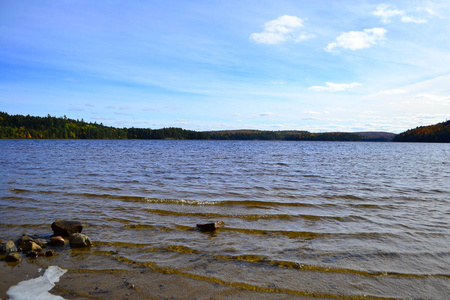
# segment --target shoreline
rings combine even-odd
[[[105,270],[84,268],[70,269],[70,257],[62,253],[57,260],[51,259],[44,259],[33,261],[26,259],[19,263],[8,263],[0,260],[0,274],[2,279],[0,283],[0,299],[8,299],[6,293],[10,287],[16,285],[20,282],[42,276],[47,268],[52,265],[56,265],[68,271],[61,276],[49,293],[55,296],[59,296],[69,300],[90,299],[201,299],[207,298],[220,299],[252,298],[257,299],[272,299],[281,297],[285,299],[312,299],[309,297],[275,292],[265,292],[252,290],[241,287],[236,287],[189,277],[178,274],[170,274],[153,270],[152,267],[138,266],[130,266],[125,269],[121,268]],[[98,261],[98,256],[85,250],[83,254],[84,259],[90,260],[88,256],[96,256],[96,262],[100,267],[103,263],[110,264],[111,259],[106,256],[99,259],[108,261]]]
[[[153,263],[131,261],[120,254],[125,250],[121,247],[106,252],[101,245],[92,244],[90,240],[86,235],[72,232],[81,232],[83,227],[79,221],[59,221],[53,223],[51,227],[55,234],[71,235],[62,243],[54,244],[53,236],[58,242],[61,237],[53,235],[49,240],[50,233],[38,235],[33,237],[25,234],[15,242],[17,248],[11,251],[20,254],[22,260],[14,262],[6,261],[8,251],[6,245],[1,239],[4,254],[0,254],[0,299],[8,299],[7,291],[22,282],[41,277],[50,266],[57,266],[65,271],[48,292],[56,298],[61,297],[65,299],[182,299],[215,298],[226,299],[247,298],[272,299],[278,295],[284,298],[300,298],[288,291],[283,293],[276,289],[259,289],[255,286],[227,282],[189,273],[179,272],[159,267]],[[44,255],[41,247],[32,256],[29,247],[39,240],[44,241],[42,248],[49,249],[53,252],[50,256]],[[78,235],[84,235],[90,243],[82,245],[77,244],[72,238]],[[22,293],[32,294],[29,286],[23,287]],[[18,292],[16,296],[21,294],[20,287]],[[39,288],[35,285],[30,287]],[[41,239],[37,236],[46,238]]]

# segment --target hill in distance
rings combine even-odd
[[[421,126],[414,129],[411,129],[395,136],[393,140],[395,142],[429,142],[446,143],[450,143],[450,120],[445,121],[447,122],[443,122],[433,125],[425,126]]]
[[[435,125],[419,127],[407,131],[398,135],[387,132],[331,132],[313,133],[306,131],[293,130],[281,131],[244,130],[198,131],[187,130],[180,128],[164,128],[160,129],[140,128],[117,128],[95,123],[89,123],[77,120],[69,119],[65,116],[59,118],[50,116],[40,117],[17,115],[10,115],[4,112],[0,112],[0,138],[5,139],[180,139],[203,140],[271,140],[310,141],[335,141],[400,142],[450,142],[450,121],[443,122]]]
[[[333,132],[311,133],[307,131],[285,130],[287,131],[267,131],[257,130],[242,129],[238,130],[230,130],[208,131],[207,132],[211,137],[211,139],[224,140],[295,140],[330,141],[367,141],[390,142],[396,134],[387,132]]]

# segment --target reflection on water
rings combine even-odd
[[[1,193],[0,231],[1,237],[14,239],[24,231],[34,234],[48,233],[50,223],[59,218],[80,220],[95,244],[82,268],[94,272],[140,266],[165,274],[175,274],[192,279],[267,293],[283,293],[306,296],[343,298],[360,297],[441,299],[450,297],[450,199],[450,145],[430,144],[222,141],[126,141],[0,140]],[[195,224],[223,220],[227,225],[212,234],[195,231]],[[110,263],[95,257],[110,257]],[[73,262],[73,269],[81,267]]]

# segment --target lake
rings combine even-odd
[[[227,287],[267,296],[271,300],[278,297],[367,298],[396,299],[400,298],[435,299],[450,299],[450,144],[333,142],[135,140],[0,140],[0,238],[15,240],[23,232],[43,236],[51,234],[50,224],[57,219],[79,220],[85,225],[83,231],[94,241],[94,246],[83,252],[69,252],[52,262],[73,272],[108,272],[140,268],[163,274],[175,274],[181,278],[189,278],[194,284],[181,286],[188,295],[204,283],[212,283],[214,288]],[[223,220],[226,225],[212,234],[195,231],[196,224]],[[208,291],[196,291],[196,296],[202,298],[211,296]],[[232,290],[228,297],[238,297]]]

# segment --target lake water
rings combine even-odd
[[[23,232],[34,234],[50,234],[49,225],[56,219],[80,220],[85,226],[84,231],[94,242],[86,262],[69,262],[62,268],[85,269],[96,271],[135,267],[147,267],[164,274],[176,274],[196,280],[261,292],[274,297],[278,295],[333,298],[391,298],[450,299],[450,144],[436,144],[329,142],[128,140],[0,140],[0,238],[14,240]],[[203,233],[195,230],[195,224],[223,220],[227,225],[213,233]],[[108,256],[112,264],[99,263],[96,257]]]

